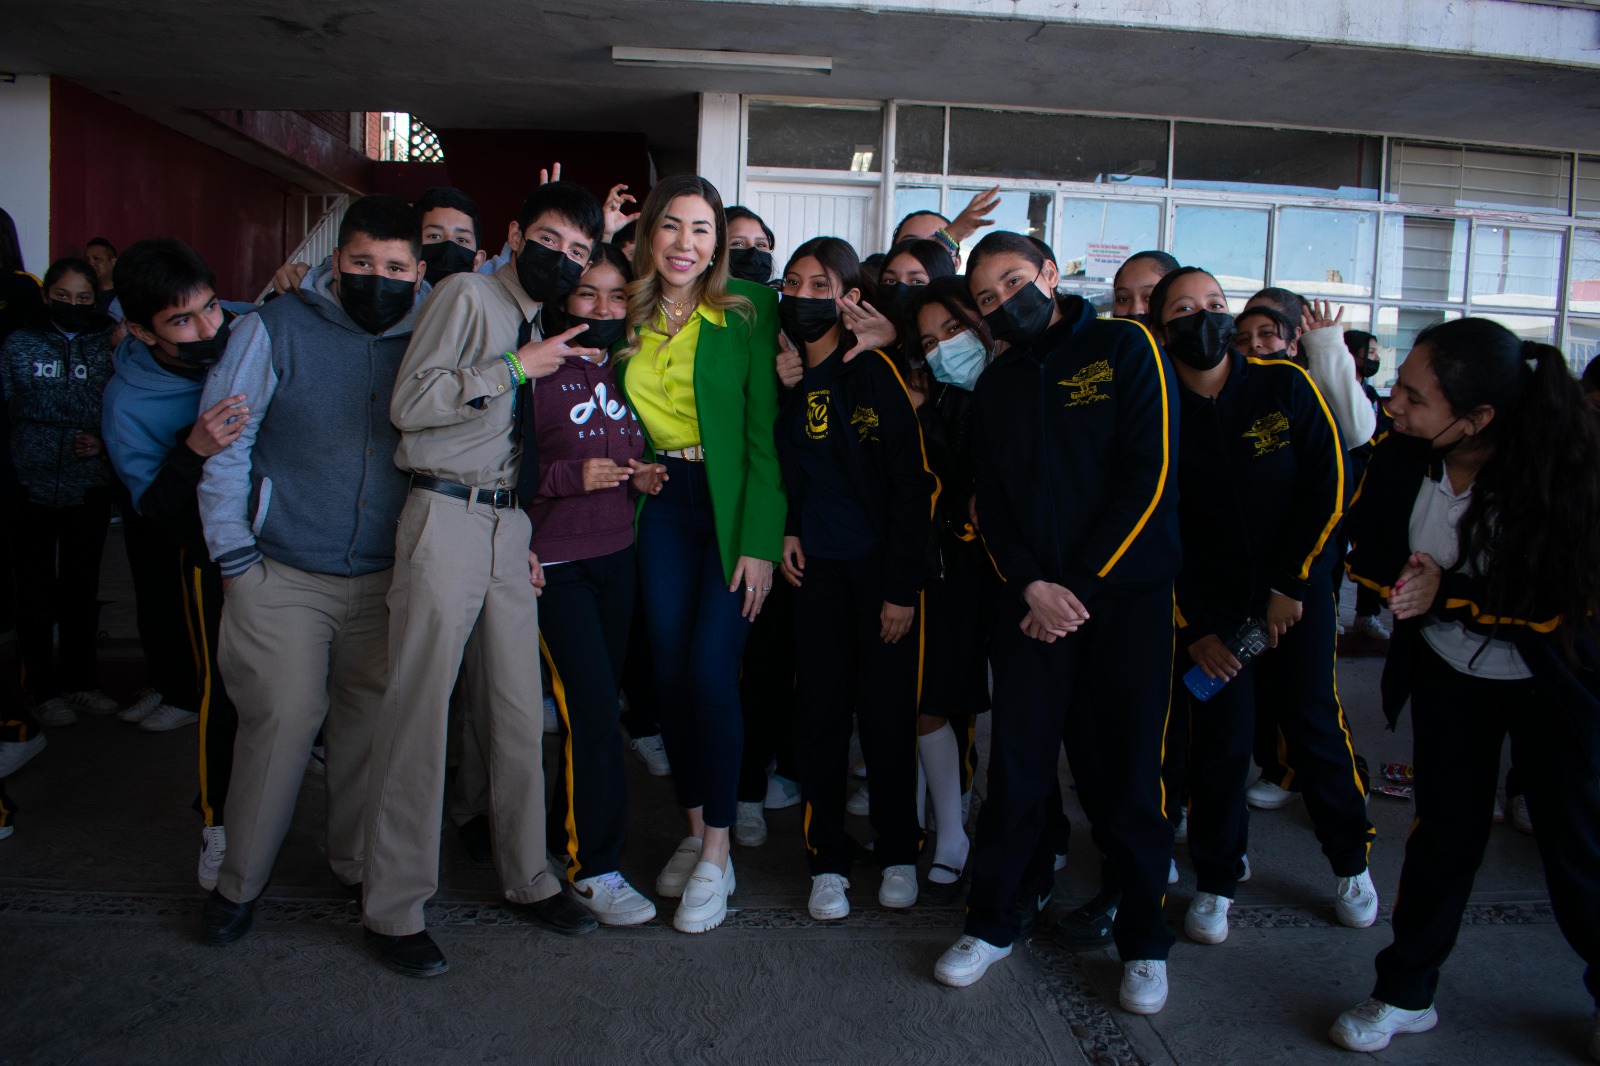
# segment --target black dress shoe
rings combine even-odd
[[[223,896],[219,890],[213,889],[204,904],[202,916],[202,937],[205,943],[213,945],[226,945],[238,941],[250,930],[256,900],[238,904]]]
[[[478,815],[458,827],[458,835],[471,862],[478,865],[491,865],[493,861],[492,840],[489,821],[486,815]]]
[[[342,893],[359,905],[362,901],[363,895],[363,882],[358,882],[351,884],[340,882],[340,889]]]
[[[567,936],[576,936],[591,932],[599,927],[599,923],[591,912],[559,891],[551,897],[532,903],[510,903],[514,910],[550,931]]]
[[[924,876],[918,901],[933,906],[950,906],[960,899],[968,874],[966,869],[957,870],[945,864],[936,862],[932,866],[957,876],[952,882],[935,882]]]
[[[406,935],[394,936],[380,934],[364,927],[364,939],[377,958],[390,969],[407,976],[421,978],[435,977],[446,973],[449,967],[445,957],[426,931]]]

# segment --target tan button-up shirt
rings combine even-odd
[[[512,263],[489,275],[462,273],[447,279],[428,297],[418,314],[414,332],[398,373],[391,404],[391,419],[402,435],[394,460],[401,470],[480,488],[514,487],[522,453],[521,443],[512,440],[514,384],[503,353],[516,351],[520,327],[535,318],[540,306],[523,291]],[[541,336],[535,324],[532,337]]]

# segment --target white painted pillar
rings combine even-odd
[[[743,193],[740,178],[740,96],[732,93],[700,93],[697,172],[716,187],[726,205],[741,204]]]
[[[48,76],[18,75],[13,83],[0,81],[0,143],[6,147],[0,153],[0,207],[10,214],[16,225],[26,268],[41,277],[50,263],[49,236],[50,212],[50,96]]]

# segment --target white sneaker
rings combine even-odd
[[[1509,820],[1516,830],[1526,835],[1534,835],[1534,826],[1532,822],[1527,799],[1525,795],[1518,795],[1510,799]]]
[[[553,696],[546,696],[543,700],[543,732],[547,735],[559,734],[562,730],[562,724],[558,706]]]
[[[1382,623],[1378,616],[1362,616],[1355,621],[1355,628],[1357,632],[1376,640],[1386,641],[1391,639],[1391,633]]]
[[[1185,917],[1184,928],[1190,938],[1201,944],[1219,944],[1225,941],[1229,935],[1228,912],[1233,901],[1228,897],[1201,892],[1190,904]]]
[[[783,809],[797,805],[802,802],[799,784],[793,780],[775,773],[770,776],[764,805],[765,809],[772,810]]]
[[[1180,879],[1180,875],[1174,859],[1169,859],[1169,869],[1167,879],[1167,884],[1177,884]]]
[[[950,987],[967,987],[980,980],[992,964],[1011,955],[1012,946],[998,947],[971,935],[964,935],[937,960],[934,973],[937,981]]]
[[[1296,798],[1297,794],[1266,780],[1259,779],[1246,789],[1246,805],[1263,810],[1272,810],[1281,808],[1289,804]]]
[[[601,924],[611,926],[629,926],[642,924],[653,919],[657,913],[655,905],[631,886],[618,872],[614,871],[593,877],[581,879],[567,886],[568,894],[579,904],[592,913]]]
[[[813,875],[807,910],[813,919],[823,921],[843,919],[849,915],[850,907],[846,892],[851,883],[839,874]]]
[[[163,704],[141,721],[138,726],[142,731],[157,732],[168,731],[199,722],[199,714],[170,705]]]
[[[0,742],[0,781],[14,773],[41,751],[46,746],[47,738],[41,733],[37,733],[27,741],[9,742]]]
[[[1174,843],[1178,845],[1185,845],[1188,843],[1189,835],[1187,812],[1185,811],[1181,817],[1180,821],[1174,830]]]
[[[135,698],[134,702],[117,715],[119,720],[131,723],[138,723],[154,711],[162,703],[162,695],[153,689],[147,687]]]
[[[1438,1016],[1433,1006],[1420,1010],[1406,1010],[1370,997],[1358,1006],[1340,1015],[1330,1030],[1329,1035],[1333,1042],[1346,1049],[1362,1052],[1374,1052],[1387,1048],[1393,1035],[1427,1032],[1438,1024]]]
[[[652,776],[670,776],[671,769],[662,737],[659,733],[652,736],[642,737],[631,740],[629,747],[644,763]]]
[[[709,862],[698,862],[689,877],[673,921],[674,928],[681,932],[695,934],[709,931],[722,923],[727,915],[727,900],[736,887],[731,856],[724,869]]]
[[[1157,1013],[1165,1006],[1168,996],[1167,962],[1163,960],[1133,960],[1124,963],[1124,973],[1119,997],[1122,1008],[1132,1013],[1148,1015]]]
[[[870,802],[869,789],[868,785],[864,785],[851,795],[846,804],[846,812],[851,815],[864,817],[870,815]]]
[[[757,847],[762,845],[768,840],[768,830],[764,815],[764,808],[762,802],[738,802],[736,806],[737,818],[731,834],[734,843],[748,847]]]
[[[1336,914],[1341,923],[1352,928],[1366,928],[1372,926],[1376,920],[1379,900],[1368,869],[1355,877],[1339,878],[1335,903]]]
[[[42,725],[48,727],[61,727],[73,725],[78,722],[78,717],[65,700],[58,697],[49,699],[35,707],[32,713],[35,719]]]
[[[122,705],[98,689],[69,693],[66,698],[70,704],[91,714],[100,715],[112,714],[120,710]]]
[[[908,909],[916,904],[918,897],[918,884],[915,865],[906,864],[885,867],[882,872],[882,880],[878,898],[880,906],[893,909]]]
[[[218,877],[226,852],[226,832],[223,826],[203,827],[202,834],[203,844],[198,863],[197,878],[200,885],[204,890],[210,891],[216,888]]]
[[[693,870],[698,863],[703,843],[702,838],[684,837],[679,846],[659,875],[655,886],[657,895],[668,898],[678,898],[682,895]]]

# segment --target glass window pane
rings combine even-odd
[[[1377,213],[1303,208],[1279,209],[1273,272],[1274,284],[1302,294],[1316,294],[1339,298],[1369,297],[1373,294],[1378,222]]]
[[[1549,310],[1556,309],[1563,246],[1561,233],[1497,225],[1479,225],[1474,229],[1471,271],[1471,293],[1475,306],[1481,302],[1510,307]]]
[[[1600,230],[1574,230],[1573,237],[1571,272],[1569,283],[1569,311],[1600,313]]]
[[[1577,215],[1600,215],[1600,156],[1580,156],[1579,163]]]
[[[999,204],[990,216],[995,220],[994,225],[980,230],[961,243],[960,252],[964,264],[974,246],[989,232],[1012,231],[1049,242],[1051,233],[1050,218],[1051,203],[1054,198],[1050,193],[1018,191],[1007,191],[1000,194]],[[979,189],[952,187],[949,191],[949,202],[954,210],[957,205],[964,206]]]
[[[1223,208],[1183,204],[1176,207],[1171,253],[1183,264],[1203,267],[1220,281],[1225,290],[1254,292],[1264,286],[1268,229],[1268,211],[1245,208]]]
[[[912,186],[900,186],[896,188],[893,223],[897,229],[899,222],[914,213],[928,212],[941,213],[941,190],[936,187]]]
[[[1570,192],[1571,156],[1395,141],[1391,145],[1388,200],[1406,203],[1461,207],[1503,207],[1567,214]]]
[[[1380,272],[1381,297],[1411,300],[1461,303],[1465,297],[1468,224],[1465,220],[1419,216],[1390,215],[1385,215]]]
[[[748,164],[755,166],[842,171],[877,172],[881,170],[882,109],[764,103],[752,103],[749,110]]]
[[[1159,204],[1100,200],[1067,199],[1062,204],[1058,243],[1054,246],[1062,276],[1110,281],[1123,260],[1135,252],[1159,248],[1161,209]]]
[[[1154,186],[1165,186],[1167,147],[1167,123],[1147,120],[1111,119],[956,107],[951,109],[949,173],[958,175]]]
[[[944,131],[944,108],[938,107],[901,105],[896,110],[895,166],[897,170],[922,173],[942,174]]]
[[[1588,319],[1570,318],[1567,325],[1565,351],[1569,365],[1575,375],[1581,375],[1590,361],[1600,355],[1600,319]]]
[[[1378,313],[1377,328],[1373,330],[1380,346],[1380,371],[1371,381],[1375,388],[1387,390],[1393,384],[1396,369],[1410,351],[1416,337],[1424,328],[1444,321],[1461,317],[1458,311],[1405,307],[1382,307]]]
[[[1173,180],[1174,187],[1337,197],[1362,200],[1378,200],[1381,164],[1382,138],[1301,130],[1270,129],[1178,122],[1174,147]]]
[[[1475,309],[1474,316],[1488,319],[1499,323],[1523,339],[1549,344],[1554,344],[1556,324],[1555,319],[1550,317],[1509,314],[1497,311],[1483,311]]]

